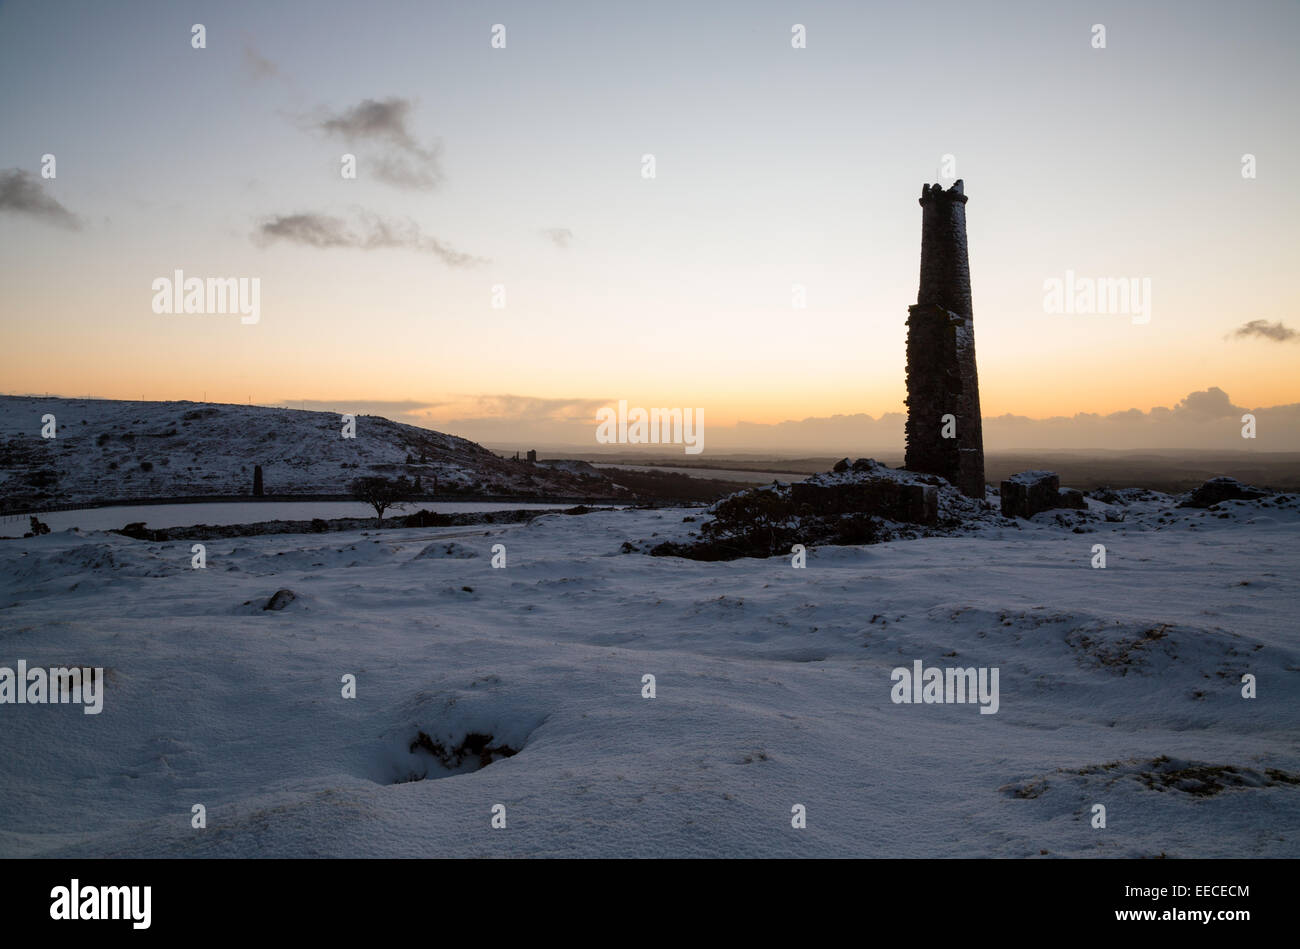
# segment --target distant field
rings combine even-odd
[[[1051,452],[1035,453],[990,453],[986,455],[986,479],[993,484],[1016,472],[1043,467],[1060,473],[1062,484],[1087,490],[1104,486],[1119,487],[1143,487],[1171,493],[1187,491],[1216,476],[1228,475],[1246,482],[1285,491],[1300,491],[1300,453],[1230,452]],[[699,477],[737,479],[740,472],[764,472],[786,481],[792,472],[811,474],[829,470],[840,457],[782,457],[770,455],[710,455],[707,461],[683,459],[680,454],[629,454],[615,459],[599,453],[583,459],[605,466],[612,464],[669,466],[674,471],[692,471]],[[902,453],[864,452],[849,457],[869,456],[894,467],[903,464]]]

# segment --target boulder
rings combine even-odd
[[[1018,473],[1000,483],[1001,509],[1003,516],[1029,518],[1040,512],[1055,507],[1059,494],[1059,477],[1055,472],[1037,470]]]
[[[1050,471],[1037,470],[1018,473],[1000,484],[1001,509],[1003,516],[1029,518],[1042,511],[1059,508],[1076,509],[1086,509],[1087,505],[1084,495],[1076,489],[1059,489],[1059,475]]]
[[[1191,493],[1189,498],[1180,503],[1179,507],[1207,508],[1222,501],[1239,499],[1250,500],[1267,496],[1269,492],[1265,490],[1243,484],[1233,477],[1216,477],[1205,482]]]
[[[283,610],[296,599],[296,594],[290,590],[286,588],[276,591],[262,608],[264,610],[276,611]]]
[[[1076,489],[1071,489],[1067,488],[1059,491],[1056,504],[1055,506],[1059,508],[1078,509],[1086,509],[1087,505],[1083,493]]]

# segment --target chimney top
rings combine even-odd
[[[919,202],[923,206],[941,201],[954,202],[964,204],[968,200],[964,193],[964,183],[962,179],[958,179],[947,191],[939,184],[924,184]]]

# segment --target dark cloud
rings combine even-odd
[[[572,230],[565,228],[542,229],[542,235],[550,240],[557,246],[563,249],[568,247],[573,238]]]
[[[340,218],[308,213],[272,217],[262,222],[253,236],[255,240],[264,244],[280,239],[317,247],[336,247],[359,246],[357,237],[349,232],[346,222]]]
[[[410,101],[395,96],[381,100],[368,99],[340,113],[329,115],[315,122],[315,127],[329,135],[354,145],[376,143],[384,149],[369,159],[375,177],[398,187],[415,190],[430,190],[443,181],[440,158],[441,148],[438,142],[428,146],[421,145],[410,132],[407,124],[412,105]]]
[[[366,250],[402,248],[433,254],[450,267],[464,267],[484,263],[483,259],[458,251],[439,239],[422,233],[418,225],[411,220],[391,220],[363,211],[357,228],[341,218],[322,214],[306,213],[273,216],[263,220],[252,235],[254,242],[264,245],[281,240],[318,248],[346,247]]]
[[[1235,338],[1243,338],[1256,337],[1279,342],[1285,342],[1297,339],[1300,335],[1300,331],[1286,327],[1282,322],[1270,323],[1262,319],[1256,319],[1248,322],[1237,328],[1231,335]]]
[[[57,226],[77,231],[81,226],[80,220],[47,193],[41,179],[24,169],[14,168],[0,171],[0,212],[13,211],[37,217]]]

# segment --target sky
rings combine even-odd
[[[1296,221],[1300,196],[1284,170],[1300,149],[1295,106],[1300,87],[1300,3],[1192,3],[430,3],[9,2],[0,11],[0,392],[362,408],[493,442],[560,427],[590,432],[600,405],[691,407],[720,427],[903,412],[906,307],[917,299],[922,183],[964,179],[983,414],[1040,418],[1175,408],[1196,392],[1223,391],[1228,406],[1269,407],[1300,403]],[[229,313],[155,313],[154,281],[180,270],[188,277],[258,280],[257,322]],[[1047,312],[1046,285],[1069,274],[1149,285],[1149,315]],[[344,154],[356,156],[356,178],[341,174]],[[55,155],[55,177],[42,177],[44,155]],[[203,24],[205,48],[193,47],[193,25]]]

